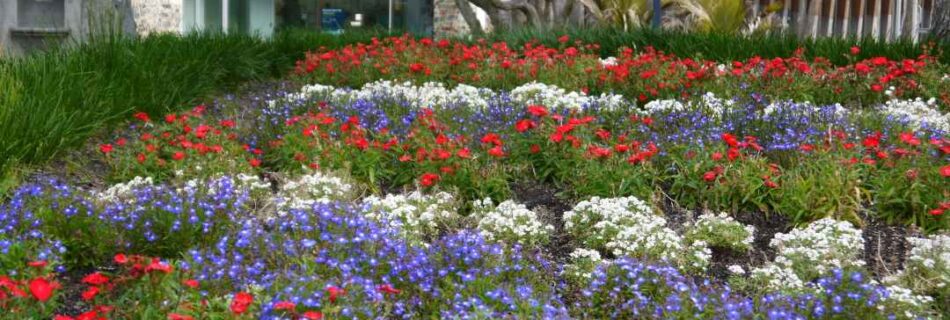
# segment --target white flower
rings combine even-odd
[[[475,202],[475,217],[479,220],[477,225],[486,239],[507,242],[514,242],[527,245],[547,243],[550,233],[554,231],[553,226],[540,222],[535,212],[528,209],[523,205],[510,200],[502,202],[496,207],[492,208],[490,199]]]
[[[731,265],[727,267],[727,268],[729,272],[735,275],[745,275],[746,272],[742,266],[738,265]]]
[[[384,197],[371,196],[364,199],[363,203],[371,208],[364,213],[367,218],[381,222],[400,231],[403,236],[411,241],[420,241],[427,237],[435,236],[441,228],[453,221],[459,219],[455,205],[455,201],[451,194],[441,192],[431,195],[425,195],[417,190],[407,195],[400,194],[396,195],[391,194]]]
[[[314,172],[314,173],[301,176],[293,180],[286,182],[280,189],[277,196],[274,198],[278,208],[277,212],[280,217],[285,214],[288,209],[305,209],[310,208],[315,204],[325,204],[336,201],[345,201],[354,199],[353,191],[355,188],[341,178],[320,172]]]
[[[901,100],[893,99],[888,101],[878,110],[886,116],[891,117],[898,121],[905,122],[912,127],[916,129],[924,127],[940,130],[945,132],[950,131],[950,113],[943,114],[938,107],[936,99],[932,98],[926,101],[920,98],[912,100]]]

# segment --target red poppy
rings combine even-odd
[[[110,144],[101,144],[99,148],[100,152],[101,152],[104,154],[108,154],[112,152],[113,150],[113,146]]]
[[[29,282],[29,290],[33,297],[41,302],[45,302],[51,298],[55,289],[56,284],[42,277],[38,277],[33,279]]]
[[[532,144],[530,147],[530,151],[532,154],[536,154],[540,152],[541,150],[540,146],[536,144]]]
[[[127,259],[126,255],[119,253],[114,256],[114,262],[121,265],[127,263],[128,261],[128,257]]]
[[[717,177],[717,173],[714,171],[708,171],[703,174],[703,179],[708,182],[710,182],[714,181]]]
[[[464,149],[460,149],[457,153],[457,156],[460,158],[467,159],[471,158],[471,153],[469,149],[467,148],[462,148]]]
[[[239,292],[235,294],[229,309],[235,314],[238,315],[243,314],[252,303],[254,298],[251,294],[244,292]]]
[[[177,118],[175,114],[169,114],[165,116],[165,120],[167,123],[171,123],[175,122]]]
[[[875,92],[879,92],[883,90],[883,86],[879,84],[875,83],[876,84],[872,84],[870,88],[871,88],[871,90]]]
[[[183,152],[177,151],[179,152],[175,152],[172,157],[173,160],[181,160],[185,158],[185,154]]]
[[[253,167],[259,167],[261,164],[261,160],[256,158],[252,158],[249,160],[249,164]]]
[[[310,320],[319,320],[323,319],[323,315],[321,312],[317,311],[308,311],[303,313],[303,318]]]
[[[150,264],[145,268],[145,272],[158,271],[167,274],[173,272],[173,267],[169,264],[163,263],[157,258],[152,258]]]
[[[558,40],[559,43],[564,43],[568,42],[570,38],[569,37],[568,35],[563,35],[559,37]]]
[[[947,165],[940,168],[940,174],[944,177],[950,177],[950,165]]]

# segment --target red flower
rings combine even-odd
[[[764,181],[764,185],[768,188],[778,188],[778,184],[775,183],[775,182],[768,178],[765,178]]]
[[[51,298],[55,289],[56,284],[42,277],[38,277],[33,279],[29,283],[29,288],[30,292],[34,298],[41,302],[45,302]]]
[[[703,179],[708,182],[710,182],[714,181],[717,177],[717,173],[714,171],[708,171],[703,174]]]
[[[880,144],[880,140],[882,136],[883,135],[879,132],[875,134],[867,137],[862,141],[862,145],[866,148],[871,149],[877,148]]]
[[[920,145],[921,141],[917,138],[916,138],[914,134],[909,132],[901,132],[899,136],[900,140],[905,143],[909,145],[916,146]]]
[[[239,292],[235,294],[229,309],[235,314],[238,315],[243,314],[252,303],[254,298],[251,294],[244,292]]]
[[[546,107],[539,105],[531,105],[527,107],[527,112],[532,115],[536,117],[543,117],[547,115],[548,115],[548,111]]]
[[[145,162],[147,159],[145,154],[141,153],[139,153],[136,157],[137,162],[141,164]]]
[[[402,291],[392,287],[390,284],[383,284],[385,285],[381,285],[377,286],[377,290],[382,293],[387,294],[398,294]]]
[[[167,123],[171,123],[175,122],[177,118],[175,114],[169,114],[165,116],[165,120]]]
[[[28,263],[28,266],[38,268],[43,268],[48,265],[47,261],[43,260],[38,260],[40,261],[32,261]]]
[[[55,316],[54,316],[53,320],[75,320],[75,318],[69,316],[61,315],[57,315]]]
[[[104,154],[108,154],[112,152],[113,150],[113,146],[110,144],[101,144],[99,148],[100,152],[101,152]]]
[[[146,267],[145,272],[159,271],[166,274],[170,273],[174,269],[171,265],[163,263],[157,258],[152,258],[150,264]]]
[[[295,303],[288,301],[281,301],[276,303],[275,303],[273,307],[275,310],[292,311],[296,308],[296,307]]]
[[[536,144],[532,144],[530,147],[530,151],[532,154],[536,154],[540,152],[541,150],[540,146]]]
[[[172,157],[173,160],[181,160],[185,158],[185,154],[184,153],[179,151],[180,152],[175,152]]]
[[[501,157],[505,156],[505,154],[502,148],[502,146],[498,145],[488,150],[488,154],[495,157]]]
[[[725,143],[729,146],[735,148],[738,146],[738,142],[737,137],[733,135],[728,133],[722,133],[721,137],[724,143]]]
[[[193,320],[193,317],[185,315],[183,315],[175,313],[170,313],[168,316],[168,320]]]
[[[100,289],[99,288],[95,286],[91,286],[81,294],[81,297],[83,301],[89,301],[93,299],[100,293]]]
[[[84,277],[82,280],[83,283],[94,286],[99,286],[105,284],[109,282],[109,278],[99,272],[95,272]]]
[[[420,184],[425,187],[429,187],[433,186],[436,182],[438,182],[440,178],[438,174],[430,173],[424,173],[420,178]]]
[[[814,146],[810,144],[802,144],[799,148],[801,151],[806,152],[810,152],[814,150]]]
[[[532,128],[536,127],[536,123],[534,121],[526,119],[525,119],[518,121],[515,126],[516,130],[520,133],[522,133]]]
[[[320,320],[323,318],[323,314],[321,312],[317,311],[308,311],[303,313],[303,318],[310,320]]]
[[[261,164],[261,160],[256,158],[252,158],[249,160],[249,164],[253,167],[259,167]]]
[[[933,209],[929,211],[929,214],[934,216],[938,216],[943,214],[944,212],[944,210],[940,208],[936,208],[938,209]]]
[[[126,255],[119,253],[114,256],[114,262],[121,265],[127,263],[128,261],[128,257],[127,259]]]
[[[335,302],[338,297],[346,294],[345,290],[334,286],[330,286],[326,289],[327,291],[329,296],[328,298],[331,303],[335,303]]]
[[[148,114],[143,112],[139,112],[135,114],[134,113],[133,117],[141,121],[146,122],[150,122],[150,119]]]
[[[565,43],[569,41],[569,36],[567,35],[563,35],[559,37],[558,40],[559,43]]]
[[[412,63],[414,64],[410,64],[409,68],[412,73],[416,73],[421,72],[424,70],[425,70],[425,65],[424,65],[421,63]]]
[[[883,86],[879,84],[876,83],[870,86],[871,90],[875,92],[879,92],[883,90]]]
[[[950,177],[950,165],[947,165],[940,168],[940,174],[944,177]]]
[[[198,288],[200,284],[199,283],[198,281],[193,279],[188,279],[190,280],[184,280],[183,283],[186,286],[193,289]]]
[[[861,50],[860,49],[860,48],[856,46],[852,46],[850,49],[850,51],[851,55],[855,55],[855,56],[859,54]]]
[[[717,161],[721,160],[723,158],[723,154],[720,152],[716,152],[712,154],[711,157],[712,160]]]
[[[471,153],[469,149],[467,148],[463,148],[457,152],[457,156],[460,158],[467,159],[471,158]]]
[[[489,144],[493,144],[496,146],[501,146],[503,143],[499,135],[494,133],[488,133],[482,137],[481,142],[484,143]]]

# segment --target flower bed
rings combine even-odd
[[[16,318],[261,318],[265,319],[416,318],[919,318],[939,317],[950,303],[947,237],[950,202],[950,117],[941,101],[915,98],[943,85],[923,58],[890,80],[917,87],[841,95],[841,104],[812,103],[776,93],[790,89],[766,86],[759,62],[742,74],[754,74],[752,92],[715,89],[739,78],[732,71],[716,75],[708,62],[690,62],[652,52],[621,57],[605,64],[568,49],[471,47],[394,38],[383,43],[343,49],[314,67],[313,76],[346,82],[342,75],[388,78],[382,71],[413,60],[386,54],[376,75],[360,66],[390,48],[437,60],[468,52],[513,74],[458,73],[466,77],[494,77],[494,88],[436,83],[371,82],[353,89],[311,84],[296,92],[272,92],[200,106],[189,112],[165,115],[136,114],[129,125],[77,162],[97,165],[99,183],[81,184],[69,177],[40,176],[19,188],[0,204],[0,309]],[[556,81],[565,87],[516,79],[519,69],[539,65],[538,74],[587,74],[571,68],[591,64],[591,74],[613,74],[638,62],[689,72],[712,71],[668,92],[677,99],[640,101],[626,90],[649,92],[638,79],[599,83],[598,95],[586,94],[574,80]],[[783,60],[797,76],[776,79],[825,89],[855,66],[833,70],[792,58]],[[443,64],[408,66],[422,81],[455,70]],[[314,71],[339,62],[350,66],[331,74]],[[888,62],[868,72],[894,73],[898,64]],[[830,73],[813,77],[805,67]],[[880,225],[896,231],[881,236]]]

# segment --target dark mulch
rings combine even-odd
[[[911,249],[911,244],[907,241],[908,237],[922,236],[919,231],[905,225],[889,223],[870,215],[865,211],[861,211],[861,217],[866,224],[862,229],[865,243],[864,256],[868,269],[876,278],[880,279],[901,269],[905,260]]]
[[[529,209],[537,213],[541,221],[554,226],[555,231],[545,249],[554,261],[561,262],[566,262],[573,249],[571,245],[571,238],[564,229],[563,214],[572,209],[572,203],[562,198],[560,190],[554,186],[542,183],[524,182],[518,182],[511,185],[514,200],[524,204]]]

